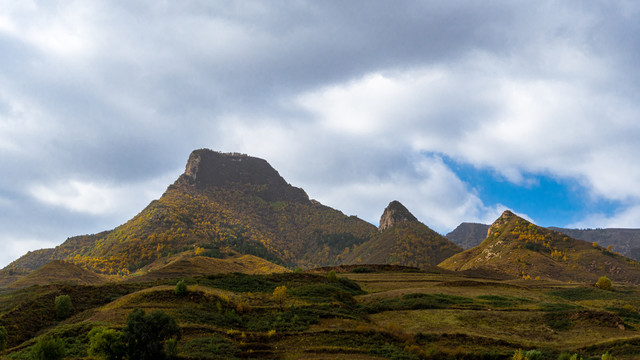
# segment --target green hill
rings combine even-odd
[[[537,226],[515,215],[509,211],[505,211],[490,227],[486,238],[480,245],[455,255],[438,265],[448,270],[485,271],[501,272],[513,277],[549,279],[594,283],[601,276],[606,276],[615,282],[640,283],[640,263],[612,252],[595,244],[573,239],[562,233]]]

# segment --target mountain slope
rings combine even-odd
[[[441,267],[451,270],[487,270],[505,273],[514,277],[550,279],[569,281],[594,282],[602,275],[606,275],[615,282],[640,283],[640,263],[587,242],[570,238],[564,234],[535,225],[515,215],[509,211],[505,211],[490,227],[486,239],[478,246],[455,255],[441,263]]]
[[[355,247],[352,251],[342,256],[345,263],[391,264],[424,268],[430,265],[435,265],[454,254],[462,251],[462,249],[417,220],[399,201],[392,201],[384,211],[380,221],[379,233],[367,242]]]
[[[201,148],[190,155],[184,172],[165,192],[160,199],[152,201],[145,209],[128,222],[112,230],[97,234],[70,238],[43,257],[41,251],[37,262],[29,254],[9,265],[16,268],[29,263],[32,268],[44,260],[57,259],[68,259],[86,268],[104,273],[126,275],[160,258],[198,247],[203,248],[203,254],[219,257],[229,253],[251,254],[282,265],[306,267],[337,264],[337,256],[347,248],[367,241],[376,232],[374,226],[356,217],[350,217],[310,199],[303,190],[289,185],[265,160],[234,153],[228,155]]]

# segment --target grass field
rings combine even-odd
[[[31,347],[39,337],[53,336],[62,339],[66,345],[68,358],[87,359],[87,332],[98,325],[121,329],[132,309],[161,310],[175,318],[182,329],[178,355],[182,359],[223,359],[246,358],[315,359],[510,359],[515,350],[540,350],[545,359],[557,359],[562,352],[579,353],[586,359],[597,359],[608,350],[619,360],[640,359],[640,289],[632,286],[614,286],[614,291],[603,291],[589,284],[526,280],[505,281],[471,278],[453,274],[392,271],[388,272],[343,273],[333,282],[324,274],[289,273],[266,275],[227,274],[187,278],[188,294],[178,298],[174,292],[176,278],[143,282],[96,285],[59,285],[35,286],[0,294],[0,322],[9,332],[8,358],[29,359]],[[75,310],[71,317],[61,321],[52,317],[53,298],[60,294],[70,294]],[[272,295],[277,286],[287,286],[286,299],[275,299]]]

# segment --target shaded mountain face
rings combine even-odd
[[[353,248],[350,252],[343,254],[342,259],[344,263],[390,264],[424,268],[437,264],[452,255],[463,250],[419,221],[399,201],[392,201],[384,211],[380,221],[379,232],[368,241]]]
[[[475,223],[461,223],[457,228],[445,235],[446,238],[464,249],[469,249],[478,245],[485,239],[490,225]]]
[[[440,263],[441,267],[451,270],[484,271],[500,272],[516,278],[536,279],[535,278],[585,282],[595,282],[599,277],[604,275],[616,282],[640,283],[640,263],[612,252],[598,245],[571,238],[562,233],[535,225],[517,216],[509,211],[505,211],[489,228],[487,236],[480,245],[453,256]]]
[[[198,249],[199,255],[221,257],[242,254],[254,255],[281,265],[308,267],[337,264],[339,256],[345,249],[368,241],[377,230],[374,226],[354,216],[349,216],[309,199],[303,190],[290,185],[264,160],[240,154],[226,154],[203,149],[194,151],[190,156],[184,173],[165,192],[160,199],[152,201],[146,208],[126,223],[112,230],[98,234],[73,237],[54,249],[27,254],[8,266],[16,268],[26,265],[34,269],[53,259],[66,259],[99,273],[127,275],[160,258],[183,252]]]

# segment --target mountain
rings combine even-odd
[[[419,221],[399,201],[392,201],[383,213],[380,220],[379,231],[372,239],[360,245],[356,246],[349,252],[343,255],[343,263],[391,264],[424,268],[430,265],[435,265],[454,254],[463,250]]]
[[[448,270],[487,271],[501,272],[513,277],[552,279],[566,281],[594,282],[601,276],[606,276],[615,282],[640,283],[640,263],[612,252],[598,245],[571,238],[562,233],[535,225],[506,210],[490,227],[486,238],[480,245],[453,256],[438,265]]]
[[[485,224],[463,222],[451,232],[445,235],[446,238],[464,249],[469,249],[478,245],[486,238],[487,232],[490,226]]]
[[[611,249],[633,259],[640,261],[640,229],[607,228],[605,229],[570,229],[550,227],[550,229],[561,232],[571,237],[589,242],[595,242],[604,247],[612,247]]]
[[[115,229],[97,234],[72,237],[56,248],[28,253],[8,266],[14,269],[25,268],[33,270],[54,259],[69,260],[83,267],[100,273],[124,275],[132,273],[161,258],[199,249],[199,255],[221,258],[243,254],[255,255],[279,265],[309,267],[338,264],[338,256],[347,249],[365,242],[377,233],[375,226],[309,199],[304,190],[290,185],[265,160],[236,153],[221,153],[201,148],[191,153],[184,172],[165,192],[160,199],[153,201],[135,217]]]

